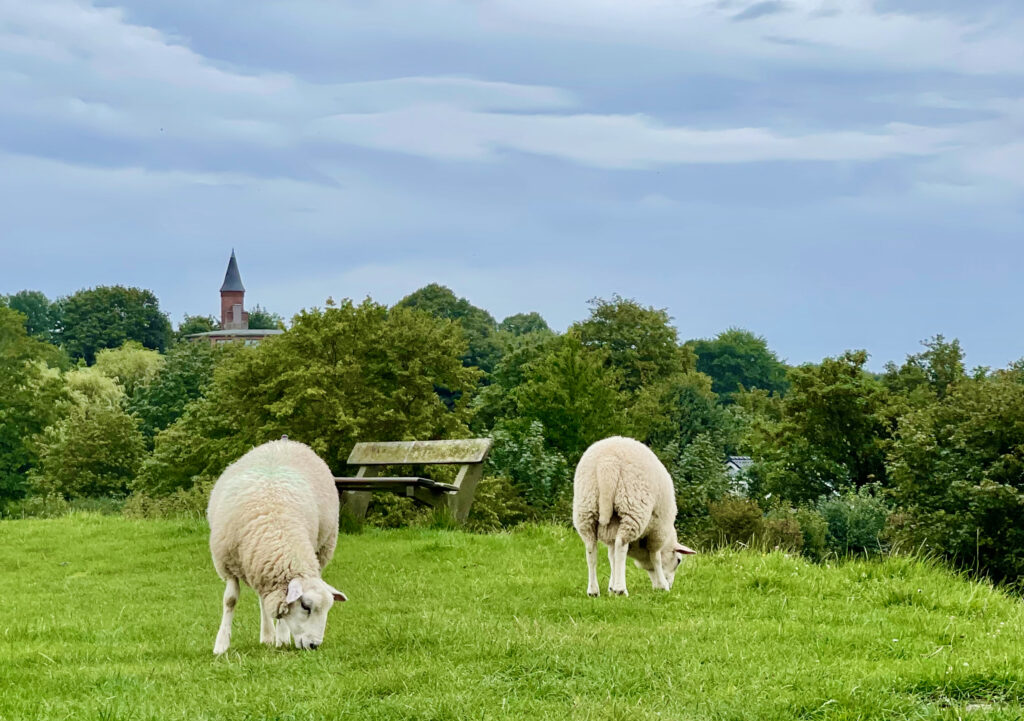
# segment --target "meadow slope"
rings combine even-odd
[[[199,521],[135,521],[91,514],[60,519],[0,522],[0,719],[456,719],[888,719],[1021,718],[1024,714],[1023,604],[1008,595],[920,561],[905,559],[818,565],[777,553],[727,552],[698,556],[682,569],[670,594],[653,592],[645,574],[629,565],[630,598],[587,598],[583,546],[569,529],[538,525],[500,536],[417,529],[343,536],[325,577],[351,598],[332,612],[323,648],[313,653],[260,647],[256,597],[243,589],[230,653],[217,659],[210,652],[220,616],[221,585],[208,558],[206,525]],[[601,554],[602,585],[607,583],[607,559]]]

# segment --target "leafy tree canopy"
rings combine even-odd
[[[157,298],[151,291],[120,286],[99,286],[91,289],[81,290],[59,301],[62,312],[61,325],[56,336],[72,358],[83,358],[91,366],[98,351],[105,348],[117,348],[129,340],[139,341],[144,347],[164,352],[172,336],[170,321],[160,310]]]
[[[284,329],[284,322],[282,317],[278,314],[269,311],[258,304],[256,304],[253,309],[249,311],[248,325],[250,329]]]
[[[94,366],[98,372],[117,381],[128,398],[133,397],[137,390],[151,383],[164,365],[165,359],[159,352],[145,348],[138,341],[128,341],[120,347],[104,349],[97,352]]]
[[[677,332],[665,310],[645,307],[633,300],[614,295],[610,301],[598,298],[590,300],[591,313],[588,319],[574,324],[571,329],[586,347],[605,351],[607,362],[620,376],[622,390],[635,393],[642,387],[667,378],[677,373],[691,371],[696,367],[692,352],[679,346]]]
[[[188,403],[199,398],[212,382],[213,372],[217,358],[226,354],[220,349],[216,349],[204,342],[179,341],[171,347],[152,381],[136,389],[129,401],[129,408],[140,420],[143,433],[150,437],[171,424],[183,414]]]
[[[457,321],[464,330],[468,344],[463,360],[465,365],[479,368],[486,373],[491,373],[501,356],[501,344],[496,336],[497,324],[489,312],[473,305],[465,298],[459,298],[447,287],[434,283],[415,291],[398,302],[397,307],[417,308],[436,317]]]
[[[183,320],[179,325],[176,334],[180,340],[191,334],[204,333],[220,329],[220,324],[214,317],[209,315],[205,316],[191,315],[185,314]]]
[[[537,312],[515,314],[507,317],[499,324],[499,330],[510,334],[514,336],[520,336],[532,333],[547,332],[551,330],[544,318]]]
[[[55,329],[59,326],[60,310],[58,305],[51,302],[41,291],[24,290],[4,297],[4,304],[11,309],[21,312],[25,317],[25,326],[28,334],[41,340],[48,342],[53,340]]]
[[[17,311],[0,306],[0,500],[22,497],[25,490],[25,473],[38,461],[38,447],[34,440],[37,434],[57,418],[60,403],[65,397],[65,390],[58,369],[66,364],[66,357],[56,348],[29,336],[26,330],[24,315]]]
[[[690,346],[697,357],[696,364],[697,370],[711,377],[713,391],[727,401],[731,401],[732,395],[742,389],[762,389],[770,392],[783,393],[787,390],[786,367],[769,348],[764,338],[742,329],[732,328],[721,333],[713,339],[691,341]]]

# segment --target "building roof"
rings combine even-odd
[[[727,456],[727,464],[732,465],[738,469],[742,469],[750,466],[753,462],[752,458],[748,456]]]
[[[224,281],[219,292],[232,291],[240,291],[244,292],[244,287],[241,280],[236,260],[234,251],[232,250]]]

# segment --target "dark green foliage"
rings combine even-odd
[[[498,327],[494,318],[487,311],[472,305],[466,298],[458,298],[449,288],[433,283],[416,291],[399,301],[398,307],[416,308],[437,317],[458,322],[464,330],[468,346],[462,357],[464,364],[471,367],[478,367],[486,373],[491,373],[501,356],[501,344],[496,334]]]
[[[99,402],[72,405],[67,414],[42,434],[39,443],[39,463],[29,474],[32,485],[43,494],[55,493],[71,498],[124,495],[139,469],[145,452],[145,446],[135,418],[127,414],[119,405]]]
[[[736,433],[735,418],[728,410],[717,404],[707,376],[696,372],[674,374],[651,386],[642,389],[632,397],[626,416],[628,431],[634,437],[656,449],[665,449],[672,445],[679,449],[685,448],[702,434],[710,438],[721,453],[732,446]]]
[[[963,379],[949,386],[944,397],[903,417],[889,458],[894,498],[908,515],[902,534],[907,542],[923,546],[999,578],[1016,578],[1024,574],[1024,384],[1020,373],[1012,369],[981,378]]]
[[[800,527],[803,539],[801,551],[804,555],[815,560],[820,560],[825,557],[828,550],[827,541],[828,523],[820,513],[809,507],[802,507],[795,510],[793,515]]]
[[[176,336],[179,339],[183,339],[188,335],[208,332],[220,329],[220,323],[211,316],[204,316],[190,315],[186,314],[183,320],[177,329]]]
[[[666,379],[676,374],[694,370],[695,362],[692,352],[679,346],[677,332],[665,310],[645,307],[633,300],[614,295],[610,301],[598,298],[590,300],[591,314],[588,319],[574,324],[571,329],[587,348],[600,350],[605,353],[606,363],[619,374],[621,390],[635,392],[646,386]]]
[[[166,492],[218,476],[225,466],[253,445],[285,435],[308,444],[340,475],[352,445],[359,440],[409,440],[466,436],[468,411],[465,400],[449,410],[434,391],[436,385],[454,390],[466,400],[479,374],[460,363],[466,344],[457,325],[405,307],[387,308],[368,300],[357,306],[346,300],[339,307],[299,312],[290,330],[255,347],[236,347],[215,369],[213,382],[204,396],[190,404],[180,419],[156,435],[154,453],[145,465],[138,486],[148,492]]]
[[[563,456],[545,445],[544,428],[541,421],[523,419],[504,419],[498,422],[492,433],[494,443],[487,461],[488,467],[496,477],[507,478],[528,503],[538,508],[550,507],[571,485],[571,473]]]
[[[182,415],[188,403],[198,398],[212,381],[214,365],[219,352],[206,343],[183,341],[172,346],[166,356],[165,363],[151,383],[138,389],[129,400],[129,408],[140,420],[143,433],[150,437],[171,424]]]
[[[3,297],[4,304],[11,309],[22,313],[25,317],[25,327],[28,334],[40,340],[47,342],[52,342],[55,330],[60,324],[60,308],[57,304],[53,303],[40,291],[23,290],[16,293]]]
[[[757,473],[763,481],[763,490],[793,502],[810,502],[826,494],[871,483],[885,483],[885,445],[891,434],[890,398],[882,384],[863,370],[868,356],[864,351],[848,352],[837,358],[827,358],[819,365],[808,364],[789,370],[791,388],[778,407],[778,422],[761,420],[755,434],[748,438],[759,461]]]
[[[742,329],[732,328],[721,333],[713,339],[696,340],[690,344],[697,357],[696,366],[697,370],[711,377],[713,382],[712,391],[730,401],[732,394],[742,390],[762,389],[769,392],[784,393],[788,387],[786,376],[786,367],[768,347],[765,339]]]
[[[763,527],[763,512],[759,505],[751,500],[732,496],[728,496],[709,505],[709,513],[717,539],[720,543],[731,544],[750,544],[756,541],[761,535]]]
[[[760,540],[767,549],[789,552],[801,552],[804,545],[804,532],[794,512],[789,509],[777,509],[765,515],[762,525]]]
[[[921,401],[936,397],[942,398],[959,382],[967,377],[963,362],[964,354],[957,339],[947,342],[942,335],[938,335],[921,343],[927,349],[918,354],[908,356],[904,364],[898,368],[893,362],[886,363],[884,381],[889,389],[911,400]]]
[[[558,337],[545,347],[545,352],[524,366],[524,382],[513,391],[513,403],[520,417],[541,421],[550,445],[561,453],[571,464],[575,463],[590,444],[602,438],[620,433],[624,427],[623,412],[618,391],[620,381],[618,373],[608,365],[606,351],[587,348],[574,332]]]
[[[708,434],[700,434],[680,452],[674,444],[664,450],[668,460],[667,467],[674,481],[678,507],[677,526],[684,532],[706,527],[710,505],[723,499],[729,493],[730,481],[725,469],[725,460],[721,450]]]
[[[884,533],[890,510],[883,501],[878,498],[870,487],[865,486],[855,491],[850,491],[839,497],[826,499],[819,502],[817,509],[828,525],[826,540],[829,550],[840,555],[850,553],[876,553],[882,550]]]
[[[248,327],[251,329],[284,329],[284,320],[279,314],[271,312],[257,304],[248,313]]]
[[[485,476],[478,485],[467,522],[467,528],[477,531],[495,531],[513,527],[534,517],[535,512],[527,503],[512,482],[502,476]]]
[[[66,395],[56,368],[66,364],[66,359],[57,348],[28,336],[22,313],[0,306],[0,501],[21,497],[26,490],[25,474],[37,462],[38,450],[35,439],[38,434],[59,416],[58,404]]]
[[[550,328],[542,316],[536,312],[514,314],[507,317],[500,323],[498,327],[500,331],[516,336],[520,336],[535,333],[550,332]]]
[[[139,341],[144,347],[164,352],[172,336],[171,324],[166,315],[160,311],[158,300],[151,291],[132,287],[114,286],[100,286],[80,291],[59,301],[61,312],[61,323],[56,337],[72,358],[84,358],[88,364],[92,364],[99,349],[119,347],[129,340]]]

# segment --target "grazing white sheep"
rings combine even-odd
[[[633,439],[615,436],[594,443],[585,452],[578,463],[574,478],[573,523],[585,545],[588,568],[588,596],[598,596],[597,561],[597,544],[599,540],[607,546],[611,570],[609,592],[628,596],[625,577],[625,561],[627,555],[633,558],[637,566],[647,571],[655,589],[671,590],[676,570],[684,555],[696,553],[678,542],[674,524],[677,510],[672,479],[655,454],[643,444]]]
[[[315,649],[322,643],[328,612],[335,601],[346,601],[345,595],[322,580],[321,572],[334,553],[338,532],[339,501],[331,470],[307,445],[284,439],[263,444],[249,451],[224,471],[212,489],[207,511],[210,533],[210,548],[216,572],[226,582],[221,625],[215,641],[214,654],[222,654],[229,648],[232,620],[242,580],[259,594],[261,615],[260,642],[286,645],[292,637],[297,648]]]

